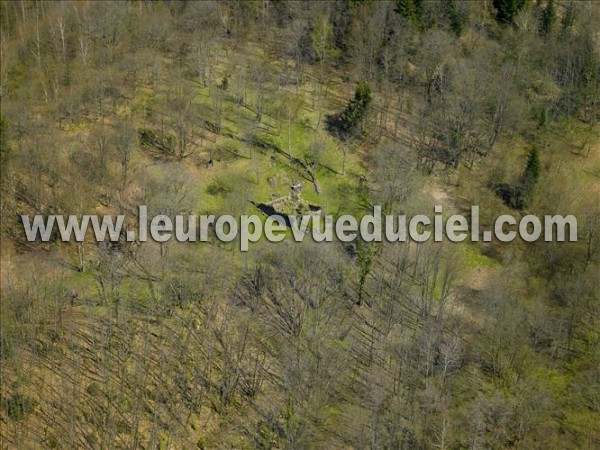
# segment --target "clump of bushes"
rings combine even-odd
[[[17,392],[10,397],[4,397],[2,400],[2,408],[8,417],[12,420],[22,420],[31,413],[38,403],[35,399],[23,395]]]
[[[170,133],[163,135],[159,135],[153,130],[145,128],[140,128],[138,131],[139,142],[141,147],[146,148],[151,147],[166,155],[171,155],[175,153],[176,141],[176,137]]]
[[[214,196],[223,195],[232,192],[233,188],[230,183],[227,182],[221,178],[217,178],[211,182],[207,187],[207,193]]]

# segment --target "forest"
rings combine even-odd
[[[6,0],[0,2],[0,379],[0,448],[9,449],[598,449],[600,440],[600,2],[565,0],[363,0],[83,1]],[[434,205],[443,205],[445,214],[470,214],[470,205],[479,205],[481,228],[489,228],[499,214],[574,214],[578,223],[578,242],[367,242],[257,242],[242,253],[238,241],[178,242],[96,241],[90,232],[82,242],[26,240],[21,214],[126,215],[134,228],[139,205],[147,205],[149,214],[261,214],[257,207],[284,196],[301,185],[303,205],[316,205],[328,214],[363,216],[380,204],[386,214],[432,214]]]

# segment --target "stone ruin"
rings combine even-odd
[[[269,216],[275,215],[279,215],[285,218],[288,226],[290,225],[289,217],[294,216],[298,218],[304,215],[319,216],[323,210],[320,206],[311,204],[301,197],[302,186],[302,182],[295,182],[290,185],[290,192],[284,196],[276,198],[267,203],[263,203],[256,205],[263,213]]]

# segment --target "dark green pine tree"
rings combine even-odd
[[[561,20],[561,33],[564,37],[569,33],[573,25],[575,17],[575,5],[572,1],[566,8]]]
[[[413,24],[417,26],[422,25],[423,21],[423,0],[396,0],[395,4],[396,4],[394,11],[411,22]]]
[[[370,103],[372,98],[370,85],[366,82],[360,82],[356,88],[354,98],[349,103],[342,113],[340,118],[341,120],[341,130],[347,133],[353,131],[363,118]]]
[[[530,195],[539,178],[540,168],[540,164],[538,148],[534,146],[528,153],[527,163],[524,171],[522,177],[522,185],[524,193],[526,197]]]
[[[461,35],[464,29],[465,23],[465,18],[461,14],[456,4],[455,0],[448,0],[447,5],[448,16],[450,23],[451,28],[457,36]]]
[[[493,0],[493,5],[497,12],[496,17],[497,21],[504,24],[512,23],[514,18],[517,14],[523,7],[526,4],[527,0]]]
[[[546,36],[550,34],[554,25],[556,21],[556,12],[554,4],[554,0],[548,0],[547,4],[542,13],[541,20],[541,31],[542,35]]]

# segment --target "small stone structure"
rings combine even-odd
[[[276,198],[269,202],[256,205],[262,212],[269,216],[276,215],[280,215],[284,217],[289,227],[290,224],[289,217],[294,216],[298,218],[304,215],[319,216],[323,210],[320,206],[311,204],[307,201],[301,198],[302,183],[296,182],[291,185],[290,188],[291,192],[287,195]]]

